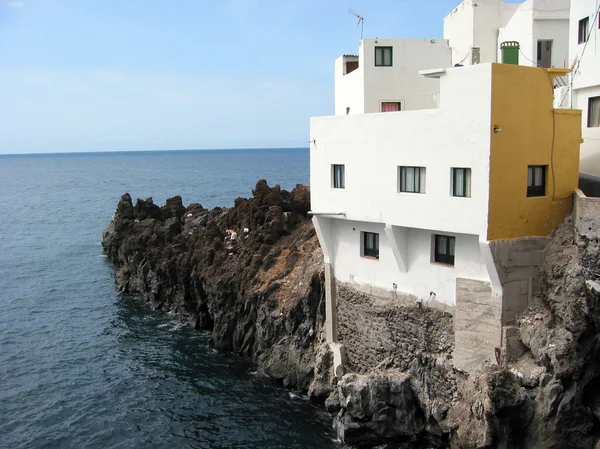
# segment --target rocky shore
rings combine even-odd
[[[310,198],[308,187],[299,185],[289,193],[260,180],[253,191],[252,199],[237,198],[232,208],[205,209],[199,204],[183,205],[180,197],[171,198],[160,208],[149,199],[133,202],[128,193],[122,196],[113,219],[103,235],[103,247],[114,265],[118,290],[150,302],[157,309],[175,312],[197,329],[211,330],[215,348],[251,357],[263,373],[282,382],[288,388],[307,393],[313,400],[324,401],[340,438],[347,446],[398,448],[600,448],[600,342],[598,338],[600,287],[599,240],[594,233],[581,233],[567,220],[551,239],[542,271],[542,283],[531,305],[518,322],[522,353],[517,360],[503,360],[474,375],[453,369],[452,355],[454,340],[452,315],[440,311],[383,303],[338,284],[338,294],[345,299],[337,311],[345,324],[339,330],[341,343],[347,348],[344,368],[334,373],[333,353],[324,339],[324,283],[322,254],[309,216]],[[227,228],[238,232],[233,243],[226,239]]]

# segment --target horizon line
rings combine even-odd
[[[212,151],[242,151],[265,150],[292,150],[309,149],[309,146],[305,147],[262,147],[240,148],[195,148],[173,149],[144,149],[122,150],[106,150],[84,151],[60,151],[54,152],[20,153],[0,153],[0,157],[5,156],[27,156],[60,155],[77,155],[94,154],[117,153],[127,153],[174,152]]]

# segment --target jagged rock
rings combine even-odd
[[[115,268],[115,279],[119,290],[148,300],[155,308],[178,313],[196,328],[210,330],[215,347],[245,355],[257,361],[259,370],[292,388],[308,392],[311,398],[325,401],[327,409],[335,413],[337,434],[347,445],[363,448],[377,446],[388,449],[411,448],[600,448],[600,267],[600,241],[576,235],[568,221],[556,231],[547,250],[538,291],[528,310],[518,320],[518,334],[526,352],[509,369],[493,366],[477,377],[455,372],[452,367],[453,335],[451,314],[372,301],[369,297],[338,286],[339,333],[348,362],[343,370],[334,373],[332,348],[323,341],[324,299],[322,253],[307,213],[310,209],[308,186],[298,186],[289,193],[260,180],[253,191],[254,198],[236,198],[235,207],[206,210],[197,202],[185,208],[180,197],[172,197],[161,209],[149,199],[136,201],[135,207],[129,194],[122,195],[114,217],[103,236],[103,245]],[[226,228],[238,231],[238,242],[229,250],[224,241]]]
[[[196,203],[185,208],[179,195],[169,199],[161,209],[150,199],[138,199],[134,207],[129,194],[124,194],[118,204],[115,218],[103,234],[103,247],[114,265],[117,286],[121,291],[146,299],[156,308],[174,312],[185,318],[194,328],[211,330],[214,347],[248,356],[259,362],[261,370],[291,388],[307,391],[315,376],[316,353],[324,319],[324,301],[322,256],[313,227],[306,214],[310,207],[307,186],[297,186],[291,193],[281,190],[279,186],[270,187],[263,179],[256,184],[253,198],[236,200],[236,206],[230,209],[218,208],[208,211]],[[227,249],[224,243],[226,229],[236,229],[238,238],[232,249]],[[313,389],[313,396],[324,399],[329,393],[322,380]],[[249,228],[250,232],[244,235],[243,228]]]
[[[416,441],[425,428],[425,420],[415,396],[412,391],[409,376],[405,373],[389,370],[383,372],[369,375],[347,374],[340,380],[337,389],[341,409],[335,419],[334,424],[338,437],[348,445],[360,447],[368,447],[388,443],[404,443]]]

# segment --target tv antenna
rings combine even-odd
[[[361,41],[363,38],[364,18],[364,16],[358,13],[351,8],[349,8],[348,13],[358,18],[357,26],[360,25],[361,25]]]

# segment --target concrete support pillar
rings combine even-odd
[[[324,263],[325,279],[326,310],[325,329],[326,327],[326,340],[331,343],[336,343],[338,338],[337,304],[335,282],[335,278],[332,267],[330,263]]]
[[[331,263],[332,247],[331,219],[323,216],[314,216],[312,220],[323,252],[324,260],[325,284],[326,306],[326,315],[325,324],[327,341],[331,343],[336,343],[338,338],[337,305],[335,282],[335,274]]]
[[[386,223],[385,228],[385,233],[390,243],[391,248],[399,270],[402,274],[407,272],[407,258],[406,254],[407,244],[407,228],[395,227]]]

